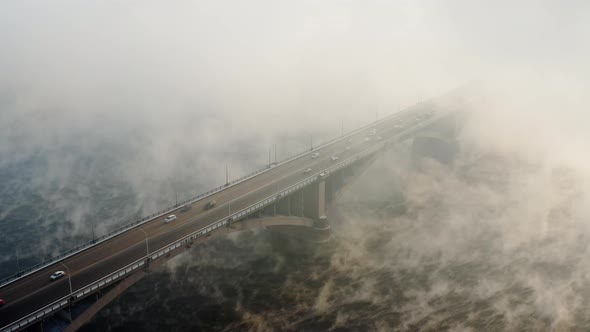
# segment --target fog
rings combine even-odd
[[[100,233],[174,203],[176,192],[182,200],[224,183],[226,164],[233,179],[268,164],[269,147],[281,159],[336,136],[404,108],[458,89],[467,100],[470,113],[457,137],[463,151],[451,169],[430,164],[420,171],[412,170],[405,159],[391,152],[376,164],[374,177],[367,176],[330,209],[341,221],[335,236],[338,250],[330,251],[330,269],[359,280],[358,271],[424,271],[424,261],[436,260],[436,272],[428,272],[429,289],[408,288],[406,307],[394,307],[403,314],[398,326],[408,329],[437,310],[429,301],[453,290],[472,298],[504,292],[512,282],[520,289],[533,289],[525,308],[508,308],[503,297],[492,305],[509,318],[504,327],[517,330],[524,314],[542,312],[547,319],[540,328],[566,329],[576,325],[573,315],[586,305],[576,290],[585,289],[588,267],[583,258],[587,248],[579,242],[587,237],[587,197],[590,161],[585,152],[590,138],[588,103],[590,5],[582,1],[496,1],[485,4],[472,1],[221,1],[182,1],[171,3],[152,1],[49,2],[5,0],[0,15],[0,197],[0,271],[15,271],[19,254],[25,266],[89,239],[92,232]],[[440,275],[458,262],[488,262],[475,283],[464,287]],[[339,307],[333,280],[325,282],[308,306],[324,314]],[[408,213],[393,218],[370,203],[397,204],[402,196]],[[374,231],[392,235],[378,251],[366,250]],[[364,281],[359,298],[378,299],[371,289],[380,290],[370,278]],[[564,277],[533,271],[539,262],[569,273]],[[452,101],[440,101],[441,109],[466,108]],[[503,268],[510,270],[510,280],[488,271]],[[427,208],[435,199],[446,213]],[[394,328],[384,320],[377,329]],[[372,231],[358,225],[375,224]],[[394,181],[385,187],[383,177]],[[431,320],[432,329],[441,321]],[[356,211],[345,208],[355,203]]]

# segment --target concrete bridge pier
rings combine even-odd
[[[327,214],[326,207],[326,180],[320,180],[318,184],[318,209],[317,216],[316,220],[319,222],[322,218],[323,216],[326,220],[327,219],[326,214]]]
[[[318,242],[324,242],[328,241],[331,237],[331,227],[327,215],[326,200],[327,202],[326,181],[327,180],[323,179],[319,181],[317,188],[318,196],[317,217],[313,219],[314,221],[313,225],[314,233],[314,237],[313,241]]]

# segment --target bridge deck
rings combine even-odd
[[[152,220],[139,227],[135,228],[87,249],[62,261],[0,288],[0,295],[8,303],[0,309],[0,328],[5,326],[71,293],[67,275],[55,281],[50,281],[50,275],[57,270],[70,271],[73,292],[141,258],[146,255],[146,235],[150,252],[161,248],[182,237],[228,216],[230,212],[244,208],[276,192],[278,188],[283,188],[298,182],[310,175],[302,173],[305,168],[312,168],[314,173],[329,167],[334,163],[330,158],[337,155],[340,160],[353,155],[378,143],[373,136],[367,141],[367,131],[362,131],[350,137],[354,140],[350,143],[343,139],[321,148],[319,158],[313,159],[308,154],[237,184],[193,204],[192,209],[186,212],[174,211],[178,219],[168,224],[163,223],[163,217]],[[403,120],[405,125],[414,120],[416,113],[404,112],[377,124],[378,135],[386,139],[400,133],[403,129],[394,127],[398,120]],[[205,203],[214,199],[217,203],[216,207],[205,211]],[[347,145],[352,149],[346,150]]]

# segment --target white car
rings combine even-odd
[[[308,168],[304,170],[303,173],[303,174],[307,174],[311,172],[313,170],[310,168]]]
[[[65,272],[63,271],[57,271],[53,273],[50,277],[51,281],[56,280],[64,276],[65,274]]]
[[[347,141],[348,143],[352,143],[353,141],[352,137],[351,139],[350,137]]]
[[[378,136],[374,139],[379,140],[383,139],[382,138],[381,136]]]
[[[177,217],[173,214],[165,218],[164,223],[169,223],[175,220],[176,218]]]
[[[348,146],[344,149],[347,151],[351,150],[351,148],[352,147]]]
[[[312,154],[311,158],[314,159],[318,158],[320,155],[318,152],[316,152]]]
[[[335,161],[339,159],[338,158],[337,156],[332,156],[331,159],[331,161]]]

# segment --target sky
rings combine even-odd
[[[118,130],[144,130],[148,125],[161,131],[178,123],[178,118],[193,117],[197,121],[216,116],[235,130],[256,126],[260,115],[273,125],[288,119],[302,126],[325,126],[333,116],[351,118],[348,127],[379,110],[385,114],[442,93],[471,80],[503,81],[501,85],[509,85],[516,80],[565,86],[583,83],[588,71],[588,4],[582,1],[526,1],[508,1],[304,1],[295,3],[284,1],[179,1],[172,4],[155,1],[115,1],[84,3],[72,1],[7,1],[0,16],[0,40],[4,48],[0,60],[0,87],[8,108],[1,121],[5,127],[19,127],[14,121],[46,120],[45,130],[58,132],[101,128],[104,134],[116,134]],[[282,130],[272,128],[268,137]]]

